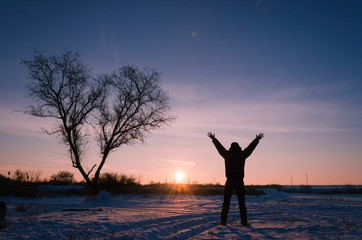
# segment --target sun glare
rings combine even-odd
[[[178,183],[182,183],[184,179],[184,174],[181,172],[177,172],[175,176],[176,182]]]

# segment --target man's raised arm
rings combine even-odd
[[[245,155],[245,158],[249,157],[254,150],[258,144],[260,139],[261,139],[265,136],[264,135],[263,133],[258,133],[260,134],[257,134],[255,139],[250,143],[248,147],[246,147],[243,151]]]
[[[207,133],[208,137],[212,139],[212,141],[214,144],[217,150],[222,157],[225,157],[226,155],[226,150],[222,144],[216,139],[215,134],[213,134],[210,132]]]

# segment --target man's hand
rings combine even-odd
[[[265,136],[264,135],[263,133],[260,133],[256,135],[256,139],[260,140],[261,139]]]
[[[215,137],[215,133],[213,134],[210,132],[208,132],[207,136],[213,140]]]

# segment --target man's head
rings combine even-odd
[[[233,142],[230,147],[229,150],[232,151],[242,151],[242,150],[238,143],[237,142]]]

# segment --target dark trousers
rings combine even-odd
[[[247,222],[247,212],[245,202],[245,191],[243,179],[236,179],[238,180],[231,179],[227,179],[224,190],[224,200],[222,208],[221,217],[221,222],[225,224],[226,224],[228,212],[229,212],[229,209],[231,197],[235,188],[239,205],[240,216],[242,224],[246,224]]]

